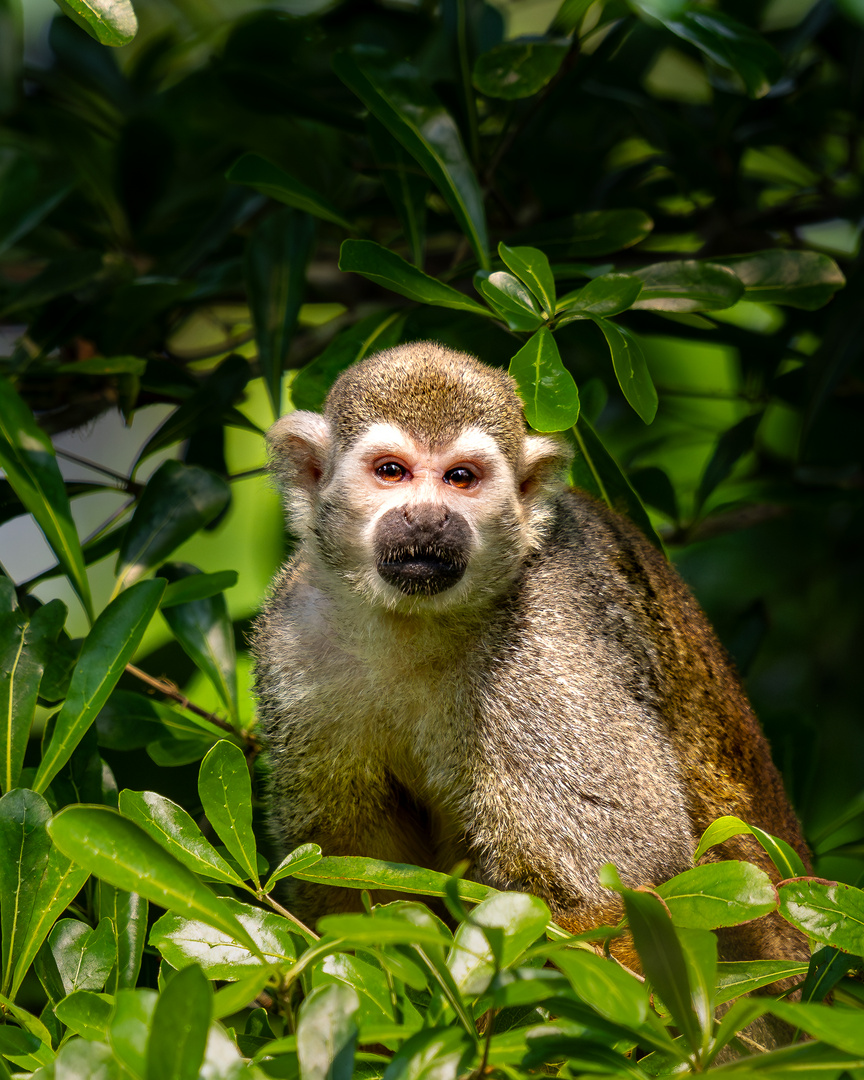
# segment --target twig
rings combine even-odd
[[[229,723],[217,715],[209,712],[189,701],[175,685],[169,681],[152,676],[129,662],[124,669],[129,673],[165,696],[177,702],[183,708],[204,719],[218,727],[232,734],[239,734],[247,741],[252,741],[246,732],[239,732]]]

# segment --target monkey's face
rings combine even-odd
[[[538,476],[543,463],[561,465],[561,445],[543,437],[526,437],[525,467],[518,476],[492,435],[477,427],[468,428],[445,445],[428,445],[394,424],[372,423],[345,452],[335,450],[325,419],[309,413],[294,413],[280,420],[271,436],[275,467],[290,478],[289,514],[321,569],[332,574],[330,582],[376,605],[403,611],[438,611],[499,597],[513,580],[535,540],[545,498],[538,501]],[[288,456],[277,462],[275,453]]]

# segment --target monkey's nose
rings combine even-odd
[[[432,503],[411,504],[401,506],[402,515],[407,524],[420,528],[433,529],[439,529],[446,525],[450,518],[450,512],[446,506]]]

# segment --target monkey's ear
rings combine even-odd
[[[537,435],[526,435],[524,443],[522,461],[518,479],[522,495],[532,499],[541,498],[550,490],[561,484],[564,472],[568,469],[573,457],[573,450],[563,438]]]
[[[322,477],[330,445],[329,427],[324,417],[316,413],[297,410],[280,418],[267,432],[267,441],[270,469],[280,487],[289,497],[293,494],[313,495]]]

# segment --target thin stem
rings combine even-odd
[[[314,941],[320,940],[320,936],[316,934],[288,910],[276,901],[271,894],[264,894],[262,898],[278,913],[296,925],[304,935],[308,935]]]
[[[57,456],[69,461],[83,466],[115,480],[122,485],[123,490],[127,490],[130,482],[129,478],[107,467],[64,449],[54,447]]]
[[[217,715],[209,712],[189,701],[175,685],[166,680],[152,676],[132,664],[127,664],[125,670],[153,689],[178,703],[183,708],[204,719],[218,727],[232,734],[238,734],[249,742],[249,736],[244,732],[239,732],[226,721]]]

